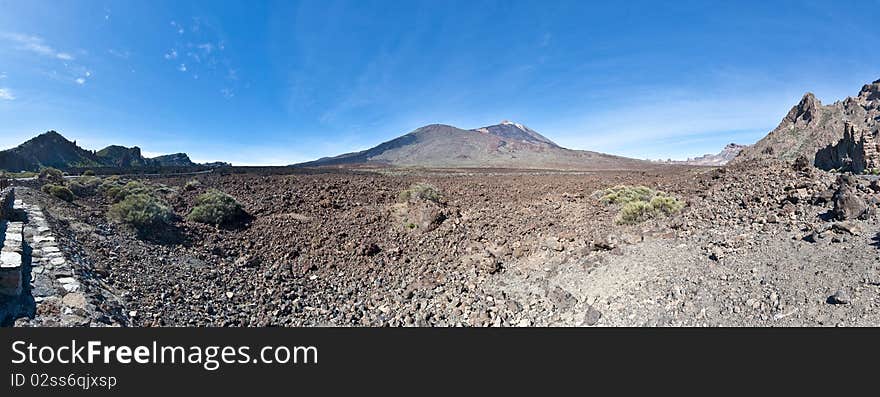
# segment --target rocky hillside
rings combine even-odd
[[[445,168],[507,168],[530,169],[632,169],[650,167],[650,162],[594,152],[566,149],[521,124],[505,121],[497,125],[468,130],[441,124],[429,125],[370,149],[300,164],[296,166],[349,166],[364,165],[409,166]]]
[[[161,166],[190,166],[194,164],[186,153],[177,153],[173,154],[158,156],[151,159],[151,160]],[[212,164],[205,164],[208,165],[214,165]]]
[[[825,170],[842,169],[859,173],[869,170],[880,168],[880,156],[878,156],[876,140],[880,130],[880,79],[864,86],[857,96],[847,98],[829,105],[824,105],[811,93],[806,93],[799,103],[790,110],[778,127],[754,145],[742,151],[734,162],[739,162],[762,158],[773,158],[791,161],[801,156],[805,157],[817,167]]]
[[[149,160],[143,157],[141,153],[141,149],[138,147],[129,148],[116,145],[112,145],[96,152],[96,154],[103,164],[119,167],[140,167],[148,165]]]
[[[50,167],[61,168],[71,166],[85,167],[98,166],[102,164],[101,160],[92,152],[83,149],[76,145],[75,141],[71,142],[55,131],[48,131],[12,149],[0,151],[0,168],[9,171],[35,171],[42,167]]]
[[[190,166],[195,165],[186,154],[182,153],[161,156],[154,158],[145,158],[138,147],[129,148],[116,145],[109,146],[96,152],[80,148],[75,141],[70,141],[55,131],[48,131],[14,148],[0,152],[0,169],[14,172],[23,171],[35,171],[45,167],[53,167],[62,169],[72,167],[134,167],[157,166]]]

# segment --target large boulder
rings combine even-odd
[[[863,219],[867,217],[869,209],[864,200],[857,194],[855,189],[851,185],[852,181],[851,177],[843,176],[838,179],[838,187],[834,194],[832,199],[833,205],[832,213],[835,218],[839,220],[858,219]]]

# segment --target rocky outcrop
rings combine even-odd
[[[777,128],[751,147],[744,149],[731,163],[737,163],[757,159],[777,159],[792,161],[802,155],[812,160],[815,166],[824,170],[839,169],[859,173],[876,168],[880,165],[880,157],[876,143],[880,129],[880,79],[863,87],[858,95],[829,105],[824,105],[811,93],[807,93],[796,106],[789,111]]]
[[[827,170],[840,169],[857,173],[862,173],[867,170],[879,169],[880,165],[880,157],[873,133],[857,129],[851,122],[845,122],[843,138],[835,144],[824,147],[816,153],[814,163],[816,167]]]

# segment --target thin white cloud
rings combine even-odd
[[[125,50],[108,49],[108,53],[116,57],[123,59],[129,59],[130,55],[131,55],[130,51],[126,50]]]
[[[178,56],[177,50],[173,49],[164,55],[164,56],[166,60],[176,59]]]
[[[82,77],[80,77],[75,79],[75,82],[80,85],[84,85],[86,83],[86,79]]]
[[[180,64],[180,65],[177,69],[182,72],[186,72],[187,70],[187,66],[184,64]]]
[[[230,89],[226,88],[224,88],[220,90],[220,91],[224,98],[229,99],[234,97],[235,96],[234,92]]]
[[[214,49],[214,45],[210,43],[205,43],[201,44],[198,44],[196,47],[201,50],[205,52],[206,54],[210,54]]]
[[[0,88],[0,100],[5,100],[9,101],[17,99],[16,98],[11,91],[7,88]]]
[[[68,61],[75,59],[71,54],[64,52],[58,51],[46,43],[41,37],[17,33],[0,33],[0,37],[8,41],[15,43],[17,49],[34,53],[40,55]]]
[[[7,74],[4,72],[0,72],[0,80],[5,79],[7,78]]]

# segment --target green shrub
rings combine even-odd
[[[202,183],[198,180],[194,179],[189,181],[185,184],[184,189],[186,191],[190,191],[195,190],[201,187]]]
[[[632,224],[639,223],[648,219],[653,218],[656,214],[655,210],[650,203],[643,201],[632,201],[623,205],[619,211],[615,220],[617,223],[624,224]]]
[[[82,176],[94,176],[96,175],[94,171],[92,170],[87,170],[83,172]]]
[[[600,191],[600,201],[607,204],[619,204],[623,205],[635,201],[649,201],[657,192],[645,186],[627,186],[621,185]]]
[[[170,208],[161,200],[148,194],[142,193],[135,193],[127,195],[122,201],[112,205],[108,213],[109,218],[122,223],[132,226],[140,231],[145,231],[159,228],[170,223],[174,215]]]
[[[101,184],[101,180],[96,177],[84,176],[70,182],[69,185],[70,190],[78,197],[87,197],[96,195],[98,193],[98,189]]]
[[[128,196],[134,194],[140,194],[153,195],[154,192],[152,188],[138,181],[132,181],[122,185],[120,181],[105,182],[101,188],[105,197],[111,202],[116,203],[123,201]]]
[[[75,198],[74,194],[70,189],[64,186],[51,184],[45,184],[41,189],[43,192],[65,201],[72,202]]]
[[[654,218],[662,216],[669,216],[679,212],[684,208],[684,202],[661,191],[656,191],[644,186],[626,186],[622,185],[607,189],[598,191],[594,194],[604,203],[611,205],[617,205],[621,207],[614,221],[619,224],[636,224]]]
[[[241,205],[232,197],[216,189],[212,189],[197,198],[196,206],[192,210],[186,219],[202,223],[216,225],[222,225],[231,223],[242,219],[246,214]]]
[[[681,201],[673,197],[662,195],[658,195],[653,197],[649,203],[652,208],[657,211],[667,216],[672,215],[681,211],[684,207],[684,203]]]
[[[409,201],[412,199],[416,199],[438,203],[442,202],[442,195],[436,187],[426,183],[417,183],[412,185],[407,189],[399,193],[399,201],[404,203]]]
[[[39,171],[38,178],[41,181],[56,184],[63,184],[64,180],[63,173],[59,170],[51,167],[46,167]]]

